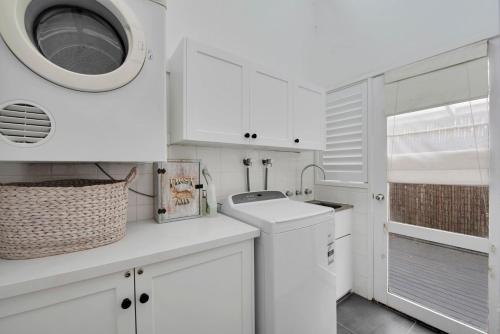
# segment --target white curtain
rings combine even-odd
[[[388,146],[388,181],[398,183],[416,183],[466,185],[488,185],[489,146],[488,65],[486,55],[486,43],[481,43],[438,56],[386,73],[385,99],[386,103]]]
[[[488,185],[489,149],[489,123],[488,102],[487,98],[473,101],[461,103],[393,116],[387,118],[388,145],[388,181],[396,183],[409,183],[479,185]]]

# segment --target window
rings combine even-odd
[[[367,81],[361,83],[328,93],[327,95],[326,118],[326,150],[320,154],[320,162],[325,170],[326,176],[326,181],[340,182],[367,183],[367,146],[366,142],[367,138]]]
[[[480,99],[391,116],[387,118],[388,151],[388,172],[390,207],[390,220],[403,223],[480,237],[488,237],[489,131],[489,105],[487,97]]]

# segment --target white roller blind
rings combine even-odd
[[[452,51],[412,64],[385,73],[385,107],[387,115],[393,115],[440,106],[483,98],[488,96],[488,73],[487,46],[486,42],[482,42]]]
[[[355,182],[367,182],[366,149],[366,132],[367,96],[367,83],[365,82],[359,84],[331,92],[327,94],[326,119],[326,149],[321,155],[321,162],[326,173],[326,179],[332,181]]]
[[[481,42],[443,54],[385,73],[385,111],[387,116],[388,154],[388,181],[395,183],[413,183],[463,185],[488,185],[489,141],[488,63],[486,42]]]
[[[387,122],[388,148],[388,181],[395,183],[414,183],[437,184],[470,185],[488,185],[489,149],[489,116],[488,99],[477,100],[439,107],[388,117]]]

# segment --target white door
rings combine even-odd
[[[195,333],[214,334],[254,334],[253,249],[253,239],[243,243],[232,245],[179,258],[173,260],[150,265],[136,269],[137,327],[137,334],[191,334]]]
[[[250,128],[253,137],[250,142],[254,144],[270,146],[285,147],[291,146],[291,132],[289,119],[291,114],[293,87],[290,81],[282,75],[278,75],[263,68],[259,67],[254,67],[252,71],[251,96]]]
[[[403,121],[405,126],[402,132],[409,131],[413,137],[406,141],[409,147],[422,139],[423,133],[430,130],[436,119],[440,119],[439,110],[418,111],[396,116],[399,120],[387,118],[384,109],[384,77],[373,78],[371,141],[373,145],[371,183],[373,194],[374,253],[374,296],[376,300],[449,333],[482,333],[488,331],[488,240],[478,222],[482,220],[482,229],[487,225],[487,206],[481,197],[486,193],[483,188],[448,185],[438,185],[452,175],[443,175],[433,184],[421,181],[439,174],[439,170],[426,174],[427,170],[420,170],[416,159],[418,154],[409,149],[396,157],[394,137],[408,135],[397,132]],[[474,218],[466,222],[467,226],[456,226],[457,217],[471,214],[467,205],[450,207],[443,204],[450,200],[439,196],[445,193],[450,193],[449,189],[455,189],[453,195],[458,198],[465,189],[472,195],[467,204],[477,200],[480,204]],[[388,161],[399,168],[390,178],[415,177],[414,182],[400,183],[388,180]],[[450,105],[441,110],[455,116],[460,113],[459,106]],[[426,208],[415,209],[424,203],[436,209],[434,215],[426,216]],[[412,122],[425,122],[429,120],[428,124],[418,123],[426,129],[419,132],[413,130],[417,127]],[[464,141],[471,132],[458,129],[458,133]],[[407,220],[420,217],[424,218],[417,225]],[[463,118],[457,120],[458,126],[467,127]],[[447,140],[443,136],[438,143],[445,145]],[[406,150],[406,146],[400,144],[397,148]],[[432,155],[432,159],[439,159],[440,155]],[[425,165],[429,163],[431,155],[425,161]],[[388,138],[391,150],[388,154]],[[435,191],[429,191],[437,187],[443,187]],[[456,231],[450,232],[453,227]]]
[[[319,88],[304,84],[295,84],[294,91],[294,101],[292,123],[293,128],[292,147],[307,149],[322,150],[326,149],[324,139],[325,135],[324,131],[325,127],[325,98],[324,91]]]
[[[119,273],[62,286],[0,300],[0,333],[11,334],[53,334],[60,333],[83,334],[135,334],[134,281],[132,273],[119,272]]]
[[[249,72],[249,66],[246,61],[235,56],[210,47],[200,45],[189,40],[187,56],[187,113],[185,123],[187,127],[187,137],[191,140],[230,143],[248,143],[249,133],[249,82],[248,78]]]

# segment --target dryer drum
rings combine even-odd
[[[37,17],[33,25],[33,39],[38,49],[48,60],[65,69],[78,73],[96,75],[110,72],[121,66],[125,59],[127,53],[126,46],[116,28],[101,16],[94,12],[83,8],[68,6],[55,6],[45,10]]]
[[[101,92],[113,90],[123,87],[135,79],[143,68],[147,51],[146,41],[141,22],[129,4],[135,1],[98,0],[10,0],[0,2],[0,33],[1,37],[10,50],[25,66],[45,79],[63,87],[86,92]]]

